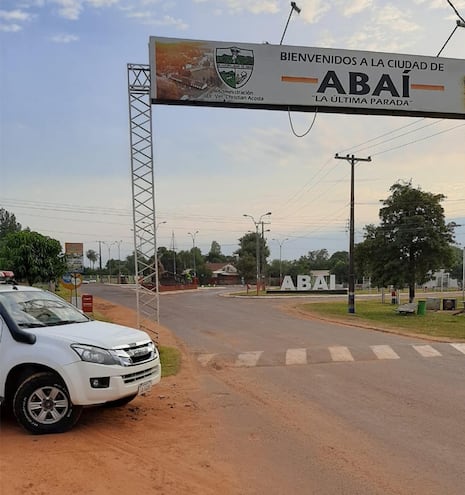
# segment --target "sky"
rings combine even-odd
[[[133,251],[127,72],[127,63],[149,64],[148,43],[150,36],[246,43],[281,43],[291,46],[349,49],[436,56],[454,30],[458,17],[447,0],[299,0],[300,15],[294,11],[285,31],[291,8],[286,0],[0,0],[0,207],[14,213],[19,224],[62,242],[83,242],[84,250],[101,248],[103,263],[109,257],[122,259]],[[445,221],[456,221],[456,242],[465,247],[465,120],[443,119],[310,113],[263,110],[154,105],[152,111],[158,245],[179,250],[190,249],[194,243],[206,255],[213,241],[219,242],[223,254],[231,255],[238,247],[238,239],[255,228],[254,222],[264,215],[267,242],[273,259],[296,259],[314,250],[349,250],[350,164],[334,158],[336,153],[372,158],[371,162],[359,162],[355,168],[355,242],[362,241],[364,225],[379,223],[380,201],[390,196],[389,188],[401,179],[425,191],[444,194]],[[440,56],[465,60],[465,28],[457,28]],[[465,18],[465,0],[455,0],[452,5]]]

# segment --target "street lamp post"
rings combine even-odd
[[[335,158],[347,160],[351,166],[351,176],[350,199],[350,222],[349,259],[349,283],[348,306],[348,313],[355,314],[355,284],[354,261],[354,188],[354,168],[356,163],[360,161],[371,162],[371,157],[365,158],[358,158],[353,155],[347,155],[344,157],[340,157],[336,152]]]
[[[256,291],[257,295],[259,294],[260,276],[260,260],[259,237],[259,226],[261,223],[263,217],[266,216],[271,215],[271,211],[261,215],[257,222],[253,216],[247,214],[243,214],[244,218],[245,217],[251,218],[255,226],[256,240]]]
[[[291,8],[289,16],[286,24],[280,41],[280,45],[282,45],[289,22],[294,11],[296,11],[298,15],[299,13],[300,15],[301,10],[302,9],[297,6],[296,2],[292,1],[291,4]]]
[[[121,258],[120,249],[121,243],[124,241],[120,240],[119,241],[115,241],[115,245],[116,243],[118,247],[118,282],[120,285],[121,281]]]
[[[193,244],[193,252],[192,250],[193,256],[193,267],[194,281],[195,283],[196,275],[196,269],[195,250],[195,238],[199,231],[195,231],[194,233],[189,232],[187,233],[191,236]]]
[[[111,246],[115,244],[115,242],[107,242],[103,241],[104,244],[107,245],[108,249],[108,265],[109,273],[108,282],[111,283],[111,274],[112,276],[111,269]]]
[[[463,252],[463,257],[462,264],[463,262],[462,271],[462,299],[464,306],[464,310],[465,308],[465,247],[464,245]]]
[[[279,266],[280,270],[279,279],[279,284],[281,287],[282,283],[282,245],[288,240],[290,239],[286,238],[282,240],[281,241],[277,239],[272,239],[278,242],[279,246]]]

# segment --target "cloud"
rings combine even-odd
[[[23,24],[27,22],[32,20],[33,15],[29,13],[19,9],[13,10],[0,10],[0,31],[5,32],[17,32],[23,30]]]
[[[63,43],[65,44],[78,41],[79,37],[75,35],[62,33],[58,34],[51,37],[50,40],[55,43]]]
[[[17,32],[21,30],[22,30],[22,27],[20,25],[16,24],[4,24],[0,23],[0,31],[5,32]]]
[[[126,16],[129,18],[140,20],[141,23],[148,25],[173,27],[179,30],[184,30],[188,28],[188,24],[181,19],[177,18],[167,15],[160,17],[156,16],[153,12],[147,11],[129,11]]]
[[[391,4],[383,7],[374,11],[369,22],[366,23],[365,29],[355,32],[346,42],[347,47],[351,49],[359,49],[375,51],[394,52],[402,51],[410,47],[416,40],[412,33],[420,32],[420,25],[413,21],[413,17],[408,9],[401,9]],[[401,36],[404,34],[408,34],[408,36]]]
[[[22,22],[30,20],[32,18],[31,14],[28,13],[21,10],[15,9],[17,10],[12,10],[8,11],[4,10],[0,10],[0,19],[7,21],[17,21]]]
[[[373,0],[353,0],[345,7],[344,11],[344,15],[348,17],[353,16],[351,15],[357,14],[367,9],[372,6],[373,2]]]
[[[414,3],[418,5],[424,5],[428,7],[426,8],[433,9],[449,9],[451,5],[448,5],[447,1],[443,0],[414,0]],[[463,8],[465,8],[465,0],[456,0],[453,2],[454,6],[458,9]]]
[[[81,0],[53,0],[53,2],[59,6],[58,11],[59,16],[63,17],[70,20],[78,20],[83,9],[83,5]]]
[[[253,14],[261,14],[265,13],[274,14],[280,11],[278,0],[192,0],[196,3],[205,3],[209,2],[217,5],[225,10],[227,10],[231,13],[236,13],[249,12]]]
[[[110,7],[119,3],[119,0],[86,0],[86,1],[91,7],[98,8]]]
[[[299,17],[303,19],[305,23],[306,22],[312,24],[317,22],[330,8],[327,1],[320,0],[301,0],[297,4],[302,10]]]
[[[88,6],[94,8],[108,8],[117,5],[121,0],[51,0],[51,2],[58,6],[58,15],[66,19],[71,20],[78,20],[81,14],[87,5]]]
[[[403,8],[401,9],[392,5],[387,5],[378,11],[378,13],[376,21],[378,25],[388,27],[395,31],[405,32],[410,32],[418,30],[421,26],[409,20],[409,11]]]

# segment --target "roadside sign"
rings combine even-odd
[[[83,243],[65,243],[65,253],[68,269],[70,273],[82,273],[84,268]]]
[[[70,290],[74,290],[78,288],[82,285],[82,277],[80,273],[67,273],[63,275],[61,282],[60,282],[62,286]]]

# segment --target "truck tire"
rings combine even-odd
[[[40,372],[29,377],[20,384],[14,396],[13,403],[13,409],[16,419],[25,429],[34,434],[62,433],[72,428],[78,420],[82,411],[82,407],[73,405],[70,399],[67,389],[59,377],[53,373],[47,372]]]

